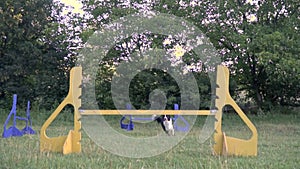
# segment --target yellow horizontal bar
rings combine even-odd
[[[152,114],[161,115],[165,115],[163,114],[170,115],[215,115],[215,111],[205,110],[79,110],[82,116],[83,115],[154,115]]]

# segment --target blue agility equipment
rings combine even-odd
[[[188,122],[185,120],[183,116],[179,115],[175,115],[173,119],[174,121],[174,129],[177,131],[187,132],[188,131],[190,127]],[[185,125],[186,126],[178,126],[178,122],[179,118]],[[178,104],[174,104],[174,110],[179,110],[179,106]]]
[[[129,131],[133,130],[134,129],[134,125],[132,120],[132,116],[131,115],[125,115],[121,118],[120,122],[120,126],[121,128],[126,130]],[[131,105],[130,104],[126,104],[126,109],[129,110],[131,109]],[[122,122],[126,119],[127,119],[127,116],[129,117],[129,122],[126,124]]]
[[[130,118],[132,118],[132,121],[136,122],[143,121],[151,121],[155,120],[151,117],[137,117],[135,116]],[[131,104],[126,104],[126,108],[127,110],[131,110]]]
[[[30,101],[28,101],[27,104],[26,114],[26,118],[24,118],[16,116],[19,120],[25,120],[26,122],[26,126],[22,129],[22,133],[25,134],[36,134],[35,130],[32,129],[32,122],[30,116]]]
[[[130,131],[134,129],[134,125],[133,121],[153,121],[153,118],[151,117],[132,117],[132,115],[123,115],[120,121],[120,127],[125,130]],[[174,122],[174,129],[177,131],[186,132],[188,131],[190,127],[189,123],[185,120],[183,116],[179,115],[175,115],[174,118],[172,118]],[[179,106],[178,104],[174,104],[174,110],[179,110]],[[126,104],[126,108],[127,110],[131,110],[131,106],[130,104]],[[180,126],[179,127],[178,122],[180,119],[184,124],[184,126]],[[124,123],[124,120],[127,119],[130,121],[128,123]]]
[[[16,109],[17,103],[17,96],[15,93],[13,96],[13,103],[12,108],[4,124],[3,128],[4,128],[2,136],[3,138],[16,137],[22,136],[25,134],[33,134],[37,133],[31,128],[32,124],[30,116],[30,102],[28,101],[26,113],[26,118],[18,116],[17,115],[17,107]],[[16,120],[22,120],[26,121],[26,126],[20,131],[16,126]],[[12,116],[13,116],[13,125],[7,129],[7,126]]]
[[[2,136],[4,138],[6,138],[14,136],[23,136],[23,134],[16,126],[16,109],[17,99],[17,95],[13,95],[13,103],[12,108],[4,124],[4,130]],[[12,115],[13,115],[13,125],[7,129],[6,128],[6,127],[10,120]]]
[[[131,115],[125,115],[121,118],[120,123],[120,125],[122,129],[124,129],[128,131],[130,131],[134,129],[134,124],[133,124]],[[128,118],[125,117],[129,116],[129,122],[127,124],[123,123],[124,120]]]

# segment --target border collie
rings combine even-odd
[[[174,136],[175,134],[173,125],[173,121],[170,115],[162,115],[157,117],[156,115],[153,115],[152,118],[154,120],[161,124],[163,130],[170,136]]]

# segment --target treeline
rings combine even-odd
[[[36,105],[47,108],[51,108],[54,103],[62,100],[68,89],[68,73],[70,68],[74,66],[74,54],[70,48],[73,42],[68,40],[71,36],[68,32],[67,26],[61,23],[62,18],[59,17],[59,13],[62,7],[49,0],[27,0],[13,1],[5,0],[0,2],[0,91],[0,108],[8,108],[11,103],[13,94],[18,94],[18,104],[23,105],[29,100]]]
[[[195,25],[208,37],[220,54],[220,59],[230,68],[232,79],[231,91],[238,101],[244,104],[250,104],[267,111],[275,106],[290,106],[295,107],[300,105],[300,35],[299,4],[295,1],[286,1],[282,0],[258,2],[246,1],[218,1],[205,0],[199,1],[193,0],[180,2],[169,0],[148,2],[140,1],[131,1],[127,3],[117,0],[104,1],[82,0],[84,15],[69,13],[63,15],[64,5],[52,0],[23,0],[15,1],[5,0],[0,2],[0,108],[8,108],[12,99],[12,94],[16,93],[19,97],[19,104],[24,104],[30,99],[35,106],[45,109],[51,109],[66,96],[68,89],[68,83],[69,70],[74,66],[81,47],[95,31],[110,22],[121,17],[150,9],[184,18]],[[151,33],[129,38],[124,41],[139,44],[134,47],[122,45],[119,41],[100,64],[99,62],[98,75],[95,82],[96,86],[97,100],[99,107],[105,109],[115,108],[111,95],[111,79],[119,62],[126,61],[131,54],[142,49],[156,48],[164,48],[162,42],[167,36],[155,36]],[[163,71],[151,69],[140,73],[133,80],[129,89],[130,99],[136,108],[149,108],[149,96],[153,90],[158,89],[165,92],[167,97],[167,108],[171,110],[173,103],[180,103],[180,91],[178,85],[171,76]],[[204,71],[191,70],[196,78],[200,94],[201,108],[209,108],[211,104],[211,95],[213,91],[210,84],[210,79]],[[190,65],[197,65],[198,61],[194,52],[184,55]]]

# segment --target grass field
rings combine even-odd
[[[48,168],[67,168],[65,169],[76,168],[84,169],[93,168],[98,169],[102,168],[106,169],[115,168],[142,169],[151,168],[163,169],[172,168],[176,169],[199,168],[210,169],[234,168],[241,169],[245,168],[254,169],[267,169],[271,168],[278,169],[293,169],[300,168],[300,115],[296,114],[283,115],[279,114],[270,115],[257,116],[252,115],[249,117],[257,128],[259,134],[258,149],[258,157],[235,157],[231,156],[227,157],[213,156],[211,153],[212,141],[208,140],[204,144],[200,144],[198,140],[198,135],[203,117],[198,117],[196,123],[190,133],[176,146],[172,149],[160,155],[148,158],[141,158],[141,159],[121,157],[110,153],[98,147],[83,131],[82,146],[82,153],[78,154],[63,155],[59,153],[39,152],[39,133],[36,135],[26,135],[22,137],[14,138],[0,139],[0,168],[10,168],[14,169],[19,168],[33,169]],[[229,114],[224,117],[223,124],[224,131],[229,135],[242,138],[249,137],[249,133],[239,119],[233,114]],[[68,129],[72,128],[72,123],[61,120],[57,120],[49,129],[49,135],[55,135],[59,133],[66,133]],[[141,136],[149,130],[149,125],[158,125],[154,123],[146,125],[137,125],[135,130],[130,133],[132,135],[137,134]],[[33,116],[33,129],[39,130],[45,118],[42,116]],[[8,112],[0,112],[1,116],[7,116]],[[0,118],[0,124],[4,123],[5,117]],[[21,122],[18,127],[22,128],[24,124]],[[120,121],[115,120],[116,127]],[[112,117],[111,122],[115,122]],[[158,127],[151,130],[160,129]],[[3,127],[0,132],[3,133]]]

